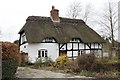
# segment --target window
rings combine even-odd
[[[78,38],[73,38],[69,41],[72,42],[80,42],[80,39]]]
[[[39,49],[38,53],[38,57],[41,57],[41,53]]]
[[[46,38],[41,42],[56,42],[54,38]]]
[[[39,59],[41,57],[47,57],[47,50],[43,49],[42,49],[38,51],[38,55]]]
[[[24,36],[23,34],[21,38],[23,39],[21,39],[23,44],[25,41],[26,43],[26,38],[25,33]]]

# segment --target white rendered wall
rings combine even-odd
[[[28,53],[28,43],[26,43],[20,46],[20,52],[23,52]]]
[[[38,50],[45,49],[48,51],[48,57],[50,57],[54,62],[59,55],[58,44],[56,43],[32,43],[34,44],[29,44],[28,47],[28,52],[29,54],[28,55],[29,59],[33,62],[35,62],[36,58],[38,58]]]

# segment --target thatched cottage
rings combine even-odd
[[[54,60],[59,56],[65,54],[70,58],[74,59],[75,57],[84,53],[88,53],[93,52],[91,53],[96,53],[97,56],[100,56],[102,52],[102,43],[104,42],[103,38],[92,29],[88,26],[87,26],[83,20],[78,19],[74,19],[59,17],[59,10],[55,9],[53,5],[52,8],[52,10],[50,12],[50,17],[33,16],[29,16],[27,19],[25,24],[19,32],[20,36],[19,43],[20,41],[20,52],[24,52],[28,53],[28,56],[33,62],[37,59],[35,58],[45,57],[49,57],[53,60]]]

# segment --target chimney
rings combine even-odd
[[[60,22],[59,14],[59,10],[57,8],[56,10],[54,6],[52,6],[52,10],[50,12],[52,21],[55,22]]]

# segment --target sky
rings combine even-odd
[[[62,17],[66,17],[66,13],[67,9],[71,3],[76,2],[81,2],[81,3],[83,6],[90,3],[94,9],[93,10],[98,13],[99,11],[96,10],[100,10],[102,9],[104,4],[107,2],[108,2],[108,0],[0,0],[0,32],[1,32],[0,36],[0,40],[3,41],[8,41],[12,42],[19,39],[19,35],[18,33],[21,28],[22,28],[25,23],[28,16],[43,16],[50,17],[50,11],[53,4],[57,10],[58,8],[59,10],[59,16]],[[92,28],[94,28],[94,30],[98,31],[98,27],[97,26]],[[120,0],[110,0],[110,1],[117,2]],[[95,24],[93,23],[92,23],[93,25]]]

